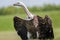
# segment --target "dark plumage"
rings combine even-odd
[[[38,16],[38,18],[39,24],[38,22],[39,26],[38,24],[39,30],[38,29],[39,32],[39,39],[53,39],[54,37],[53,29],[52,26],[52,22],[50,18],[46,15],[44,19],[41,19],[43,18]]]
[[[38,31],[39,35],[39,37],[37,38],[42,39],[53,39],[54,37],[52,25],[52,22],[50,18],[46,15],[44,19],[42,17],[38,16],[35,17],[39,20],[37,20],[38,22],[38,24],[36,28],[34,24],[33,21],[34,23],[34,18],[31,20],[24,20],[18,17],[14,17],[14,27],[16,30],[19,36],[22,36],[20,37],[24,40],[26,39],[27,40],[28,36],[27,38],[27,34],[28,30],[31,34],[31,36],[34,40],[35,38],[36,40],[37,36],[36,32]]]
[[[27,39],[25,40],[29,39],[27,37],[27,32],[30,32],[32,34],[31,37],[32,38],[36,39],[34,38],[38,37],[36,35],[36,30],[33,24],[33,19],[31,20],[24,20],[16,16],[14,18],[14,27],[17,32],[19,36],[21,36],[22,39]]]
[[[14,19],[14,27],[17,32],[17,33],[22,39],[23,40],[27,40],[27,29],[25,25],[24,24],[23,20],[18,17],[15,16]]]

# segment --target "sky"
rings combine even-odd
[[[53,4],[60,5],[60,0],[0,0],[0,7],[4,7],[11,6],[15,3],[18,2],[22,1],[21,2],[25,3],[25,5],[29,7],[36,6],[43,6],[45,4]]]

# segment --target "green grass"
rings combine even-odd
[[[50,17],[52,20],[54,33],[55,39],[53,40],[59,40],[60,38],[60,11],[46,11],[42,12],[37,12],[33,13],[32,11],[33,14],[38,15],[44,18],[45,15],[51,16]],[[13,20],[14,16],[20,16],[18,17],[25,18],[26,16],[26,14],[25,13],[21,13],[21,14],[10,15],[0,16],[0,32],[5,31],[14,31],[14,27]]]
[[[12,16],[0,16],[0,31],[5,31],[14,29],[13,28],[13,22],[12,18],[13,20]]]
[[[26,16],[23,14],[24,15],[20,14],[22,15],[18,14],[20,15],[17,14],[16,15],[12,15],[0,16],[0,31],[13,31],[14,30],[14,26],[13,21],[14,16],[21,16],[21,18],[24,18]]]

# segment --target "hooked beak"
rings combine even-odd
[[[18,2],[14,4],[12,5],[14,6],[20,6],[20,3]]]

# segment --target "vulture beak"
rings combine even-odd
[[[12,5],[14,6],[20,6],[20,3],[18,2],[14,4]]]

